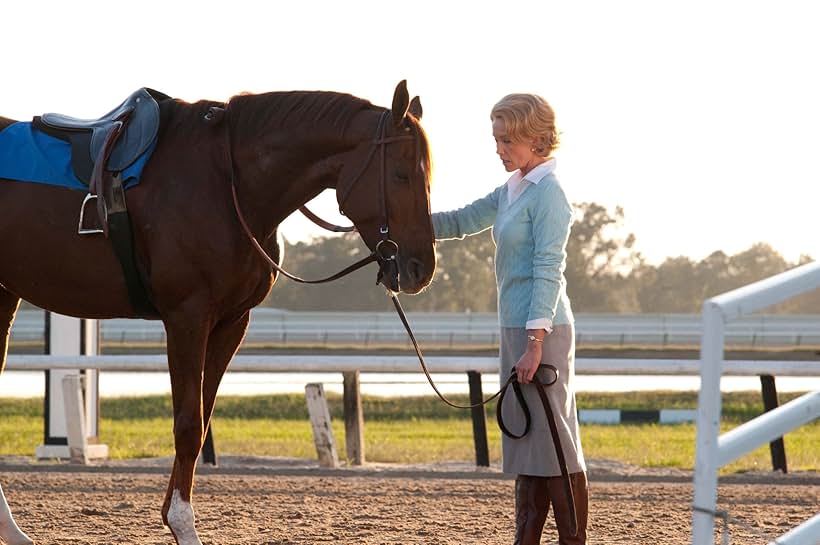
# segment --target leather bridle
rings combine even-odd
[[[390,110],[386,110],[380,116],[375,136],[365,161],[346,186],[342,195],[338,200],[340,212],[344,214],[343,207],[353,188],[367,169],[378,149],[379,153],[379,197],[380,209],[377,223],[380,239],[370,254],[342,270],[325,278],[308,280],[290,273],[284,269],[269,256],[253,234],[242,212],[238,199],[236,177],[232,154],[229,119],[225,120],[226,128],[226,150],[231,177],[231,185],[234,207],[243,230],[258,253],[271,267],[288,278],[299,283],[312,284],[326,283],[340,278],[357,270],[374,261],[378,263],[377,285],[388,275],[396,277],[396,285],[399,285],[399,271],[397,263],[398,245],[390,236],[386,187],[386,145],[395,142],[414,139],[413,135],[402,135],[386,136],[387,121],[391,115]],[[353,231],[353,228],[337,227],[322,220],[303,207],[307,216],[318,219],[319,225],[337,232]],[[223,110],[227,119],[229,112],[229,104]],[[207,115],[213,116],[216,107],[212,107]]]

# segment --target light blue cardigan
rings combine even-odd
[[[566,264],[566,247],[572,222],[572,208],[554,173],[548,173],[536,184],[529,183],[522,193],[512,204],[508,204],[507,185],[502,185],[488,195],[458,210],[432,214],[435,239],[461,239],[493,227],[492,235],[496,246],[495,263],[498,292],[499,327],[524,328],[529,320],[547,318],[554,325],[569,324],[574,320],[566,290],[564,272]]]

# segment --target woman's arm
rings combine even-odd
[[[531,295],[530,306],[526,327],[528,339],[527,348],[515,365],[518,380],[522,383],[529,383],[537,370],[541,360],[544,337],[550,332],[556,310],[566,258],[566,246],[572,222],[572,209],[561,187],[554,182],[543,189],[533,215],[533,227],[534,249],[532,260],[533,274],[533,291]]]
[[[527,323],[546,318],[551,323],[555,315],[561,287],[562,276],[566,265],[566,247],[573,219],[572,208],[562,188],[557,183],[545,181],[541,183],[550,183],[540,196],[540,201],[534,212],[533,221],[534,250],[533,257],[533,289]]]
[[[504,186],[500,186],[493,192],[460,209],[432,214],[432,220],[436,240],[453,239],[462,239],[466,236],[481,232],[492,226],[496,217],[499,195]]]

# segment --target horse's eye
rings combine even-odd
[[[409,183],[410,179],[410,178],[409,174],[405,171],[399,169],[395,169],[394,171],[394,175],[397,181],[403,183]]]

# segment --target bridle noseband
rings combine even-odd
[[[270,257],[253,234],[245,219],[240,206],[237,193],[236,173],[233,162],[230,133],[229,104],[224,107],[226,130],[226,151],[231,177],[231,188],[235,210],[243,230],[254,248],[271,267],[288,278],[299,283],[312,284],[326,283],[340,278],[374,261],[379,264],[376,284],[381,283],[385,277],[395,277],[399,284],[399,274],[397,260],[399,246],[390,236],[386,187],[386,144],[415,138],[410,135],[385,136],[387,119],[392,115],[389,109],[381,114],[374,139],[365,161],[346,186],[344,192],[338,200],[340,213],[344,214],[343,207],[353,188],[367,169],[377,149],[380,151],[379,184],[379,193],[380,211],[378,221],[380,239],[375,248],[370,254],[339,272],[325,278],[308,280],[289,273]],[[302,206],[302,210],[305,215],[321,226],[337,232],[349,232],[354,228],[338,227],[326,222]],[[213,106],[205,117],[213,116]]]

